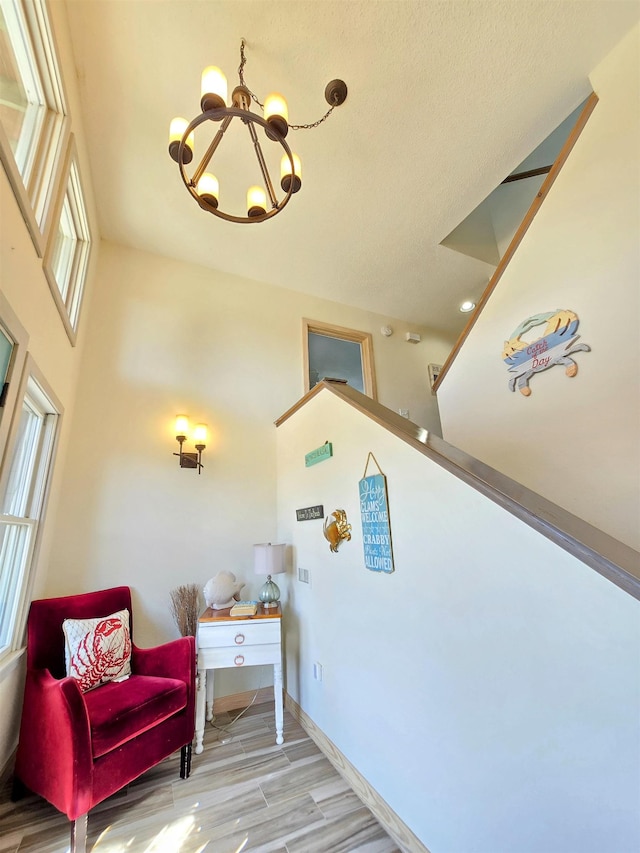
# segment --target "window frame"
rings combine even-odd
[[[72,346],[76,346],[77,334],[93,243],[85,193],[79,167],[75,137],[71,134],[69,140],[58,196],[56,203],[46,250],[43,261],[43,268],[55,303]],[[58,230],[68,201],[75,231],[77,236],[72,257],[69,260],[69,279],[62,291],[56,276],[55,267]]]
[[[30,486],[28,515],[16,517],[16,523],[22,523],[35,529],[29,544],[24,574],[15,598],[15,616],[10,637],[6,647],[0,651],[0,672],[24,646],[24,635],[27,616],[37,569],[37,565],[45,524],[64,412],[62,405],[30,354],[26,355],[18,390],[17,401],[11,421],[11,427],[0,474],[0,498],[4,495],[11,472],[13,457],[16,447],[24,402],[27,395],[30,382],[34,382],[54,411],[50,414],[55,416],[55,420],[43,427],[52,433],[45,451],[46,459],[40,458]],[[33,490],[39,490],[37,513],[33,514]],[[39,456],[44,452],[41,445],[38,451]],[[13,518],[7,515],[0,514],[0,518]],[[41,437],[39,444],[44,443]]]
[[[371,333],[360,331],[318,321],[302,318],[303,346],[304,393],[308,393],[310,389],[309,366],[309,349],[308,342],[310,333],[321,335],[326,337],[358,343],[360,347],[365,394],[371,398],[377,401],[376,379],[373,352],[373,339]]]
[[[22,60],[37,71],[39,79],[38,88],[43,98],[46,109],[39,120],[41,125],[31,153],[33,161],[27,171],[27,181],[23,178],[4,127],[0,123],[0,158],[39,257],[43,257],[52,223],[54,203],[70,130],[70,117],[68,113],[66,96],[59,64],[57,47],[51,24],[46,0],[10,0],[17,10],[21,23],[20,30],[32,54]]]
[[[29,336],[10,306],[4,295],[0,291],[0,325],[5,334],[13,341],[14,345],[5,381],[8,385],[0,411],[0,461],[4,458],[7,440],[20,389],[29,340]]]

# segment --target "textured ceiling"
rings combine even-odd
[[[320,296],[457,334],[466,321],[456,308],[463,298],[479,296],[494,268],[438,244],[590,93],[588,75],[640,17],[637,0],[380,0],[331,2],[284,0],[66,0],[102,237],[108,240]],[[312,123],[325,112],[324,86],[336,76],[348,82],[348,100],[315,130],[291,131],[287,140],[303,160],[303,189],[280,215],[263,224],[230,224],[201,211],[188,195],[167,152],[168,124],[175,114],[191,119],[199,112],[200,70],[211,63],[224,68],[231,88],[237,83],[240,37],[247,39],[245,81],[261,100],[273,89],[288,97],[290,123]],[[214,161],[222,189],[245,177],[235,161],[244,140],[234,140]]]

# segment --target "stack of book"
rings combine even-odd
[[[258,605],[258,601],[250,600],[236,602],[230,609],[230,616],[252,616],[257,613]]]

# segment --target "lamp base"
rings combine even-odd
[[[276,583],[272,580],[271,575],[268,575],[267,580],[259,592],[259,599],[265,608],[269,608],[278,607],[280,596],[280,590]]]

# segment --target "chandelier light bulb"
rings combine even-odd
[[[298,192],[301,187],[302,179],[302,171],[300,158],[294,152],[292,156],[294,164],[294,175],[291,174],[291,164],[288,155],[284,154],[281,160],[281,187],[285,192],[289,192],[289,188],[292,182],[293,176],[293,182],[292,193]]]
[[[181,117],[174,117],[170,123],[169,138],[169,151],[170,155],[175,162],[178,162],[178,154],[180,143],[188,126],[187,120]],[[194,134],[192,131],[187,138],[183,152],[183,161],[186,165],[191,162],[193,156],[194,140]]]
[[[215,208],[218,208],[219,198],[219,183],[217,177],[209,172],[205,172],[198,181],[197,186],[197,193],[203,201]]]
[[[287,104],[283,96],[277,93],[272,93],[265,98],[264,111],[264,117],[271,128],[284,138],[288,132],[288,109]]]
[[[213,66],[209,66],[202,71],[201,90],[201,108],[203,112],[213,109],[225,108],[227,99],[227,82],[226,77],[219,67]]]
[[[266,214],[266,194],[264,188],[257,186],[251,186],[247,192],[247,205],[248,217],[252,218]]]

